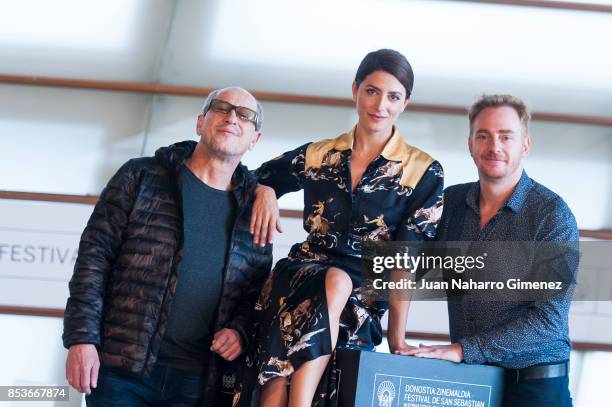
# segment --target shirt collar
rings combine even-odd
[[[403,187],[415,188],[434,161],[433,158],[426,153],[405,143],[402,136],[394,126],[391,136],[384,146],[380,156],[389,161],[401,163],[402,169],[399,184]],[[336,151],[346,151],[352,149],[354,142],[356,126],[350,132],[342,134],[335,139],[312,143],[308,145],[305,156],[305,169],[312,168],[321,168],[325,155],[332,149]]]
[[[474,212],[478,214],[480,213],[479,208],[479,195],[480,189],[479,182],[474,182],[470,187],[466,195],[466,205],[471,208]]]
[[[518,213],[527,199],[528,193],[533,185],[533,180],[526,174],[525,170],[523,170],[519,181],[513,193],[505,205],[516,213]]]
[[[519,180],[519,181],[510,197],[504,206],[516,213],[520,212],[521,209],[527,198],[528,193],[533,185],[533,181],[526,173],[524,169]],[[479,214],[479,204],[480,186],[479,182],[474,182],[468,191],[466,198],[466,204],[475,212]]]
[[[392,135],[385,145],[380,155],[390,161],[404,161],[408,155],[409,150],[402,136],[394,125],[392,128]],[[337,150],[342,151],[352,149],[354,142],[356,126],[349,132],[344,134],[336,140],[334,148]]]

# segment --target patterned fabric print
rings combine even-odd
[[[261,310],[260,337],[258,343],[258,351],[260,363],[258,380],[261,385],[274,377],[286,377],[293,373],[303,362],[314,359],[319,356],[331,353],[331,342],[324,287],[326,267],[319,264],[313,263],[298,267],[291,263],[280,261],[265,286],[256,309]],[[290,267],[283,269],[284,263]]]
[[[396,240],[411,241],[433,238],[442,206],[443,172],[441,165],[416,149],[407,146],[397,131],[387,144],[399,147],[387,149],[368,166],[355,190],[351,191],[350,157],[352,142],[351,134],[343,134],[333,148],[327,149],[320,143],[304,145],[262,165],[256,172],[260,183],[273,187],[279,197],[286,193],[303,189],[305,206],[303,225],[308,234],[307,241],[293,245],[288,258],[279,261],[263,289],[256,307],[259,337],[257,344],[258,383],[263,384],[274,377],[288,377],[305,362],[332,353],[325,290],[325,275],[328,268],[333,266],[344,270],[350,275],[355,288],[341,314],[337,347],[371,350],[382,341],[381,319],[387,307],[387,303],[375,301],[371,282],[361,280],[361,250],[364,241]],[[337,379],[334,355],[320,382],[313,405],[328,406],[335,404]],[[404,152],[431,159],[424,167],[405,165]],[[407,169],[423,175],[412,185],[405,182]],[[317,157],[309,156],[309,146],[313,146]],[[315,161],[316,165],[305,165]]]
[[[384,314],[387,307],[384,302],[376,301],[377,295],[370,281],[364,281],[363,286],[355,289],[354,290],[341,314],[340,321],[340,327],[338,341],[338,346],[349,348],[367,350],[374,350],[375,345],[381,344],[382,338],[382,330],[380,321]]]
[[[302,175],[307,179],[311,181],[327,181],[335,185],[341,191],[349,192],[349,184],[345,178],[343,178],[341,173],[342,165],[346,160],[341,151],[330,151],[324,158],[322,163],[325,170],[313,168],[298,172],[297,175]],[[305,153],[303,154],[298,154],[292,164],[298,168],[305,168]]]
[[[264,287],[256,308],[261,321],[258,325],[259,337],[256,342],[259,365],[257,382],[261,385],[274,378],[281,377],[290,377],[304,362],[332,353],[324,285],[326,272],[329,266],[317,263],[301,264],[284,259],[279,262]],[[369,299],[367,289],[359,288],[354,290],[341,314],[337,346],[371,351],[382,339],[380,320],[384,312],[378,304]],[[337,375],[335,363],[335,353],[332,354],[332,362],[327,368],[319,384],[313,406],[324,406],[337,397],[336,391]],[[278,301],[271,300],[278,297]]]
[[[263,164],[256,172],[260,183],[273,187],[279,197],[286,193],[304,189],[304,228],[308,233],[307,241],[293,246],[288,258],[295,261],[344,261],[349,257],[360,259],[363,241],[387,241],[392,240],[409,241],[431,239],[435,236],[436,226],[442,212],[443,169],[439,163],[433,160],[414,187],[402,184],[402,175],[412,167],[405,168],[401,160],[391,160],[381,154],[369,165],[354,191],[350,191],[351,180],[350,169],[351,148],[340,150],[333,148],[324,152],[319,166],[306,167],[310,143]],[[388,144],[394,142],[408,151],[419,151],[413,147],[407,147],[397,130]],[[349,134],[343,134],[344,141],[352,142]],[[397,158],[392,150],[388,155]]]
[[[329,362],[322,376],[317,388],[311,407],[337,407],[338,403],[338,386],[340,371],[338,370],[337,363],[336,352],[334,349]]]
[[[334,221],[326,218],[325,215],[325,205],[333,203],[333,196],[324,201],[319,201],[312,205],[313,211],[309,213],[304,223],[305,226],[309,232],[309,241],[317,242],[320,245],[326,248],[335,248],[338,244],[338,233],[331,232]]]

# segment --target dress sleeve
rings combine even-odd
[[[423,177],[419,182],[413,192],[414,198],[406,212],[406,216],[397,233],[395,239],[397,241],[414,241],[431,240],[435,237],[437,225],[441,217],[443,206],[443,197],[444,179],[443,170],[441,164],[436,161],[429,168]]]
[[[303,184],[305,165],[305,156],[307,148],[310,142],[294,150],[284,153],[278,157],[264,163],[254,172],[257,177],[260,184],[272,187],[275,191],[278,198],[287,193],[297,191],[303,189]]]

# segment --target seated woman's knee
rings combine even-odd
[[[335,267],[331,267],[328,271],[326,277],[326,291],[333,294],[348,298],[353,288],[352,282],[348,274],[342,270]]]

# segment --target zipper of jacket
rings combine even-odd
[[[154,336],[158,334],[165,305],[167,300],[170,285],[169,282],[166,286],[162,299],[160,307],[160,312],[156,322],[156,326],[151,339],[149,342],[147,350],[147,355],[145,359],[145,370],[148,363],[152,355],[151,348]],[[179,239],[179,243],[178,248],[172,256],[170,260],[171,267],[170,272],[169,281],[174,273],[175,274],[176,267],[175,258],[177,257],[177,253],[182,246],[183,242],[182,234]],[[169,318],[170,310],[169,308],[165,323],[166,321],[168,316]],[[163,337],[159,340],[162,341]]]
[[[170,259],[170,273],[159,309],[159,314],[156,322],[156,326],[152,336],[148,344],[144,364],[145,364],[144,371],[146,371],[148,363],[152,355],[151,348],[154,336],[158,334],[162,316],[167,299],[170,285],[169,283],[172,275],[179,272],[176,270],[177,266],[175,260],[179,251],[183,248],[184,232],[184,216],[182,206],[182,188],[178,185],[181,178],[179,174],[176,181],[177,191],[177,205],[180,212],[181,224],[179,229],[180,233],[179,234],[177,248],[173,253]],[[160,340],[160,348],[163,340],[163,336]],[[170,314],[170,309],[169,307],[167,318]]]
[[[235,220],[230,237],[230,245],[227,253],[226,262],[225,266],[223,270],[223,283],[221,287],[221,291],[217,305],[215,309],[215,322],[212,329],[221,328],[218,324],[219,315],[218,313],[223,297],[225,291],[227,275],[228,275],[228,270],[230,266],[230,260],[233,249],[235,245],[234,241],[237,225],[243,214],[245,210],[248,205],[246,205],[240,208]],[[213,334],[214,337],[214,331]]]

